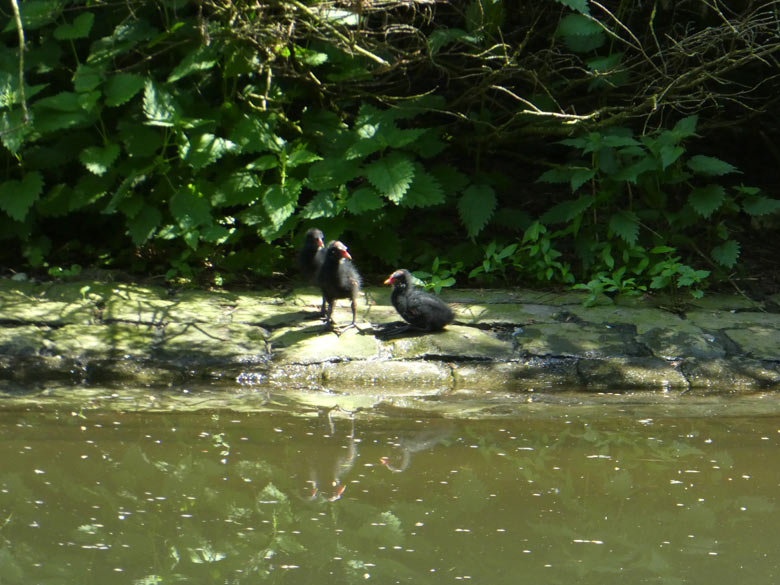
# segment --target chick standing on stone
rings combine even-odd
[[[347,328],[356,327],[356,312],[357,298],[362,283],[360,275],[352,262],[352,258],[348,252],[347,248],[341,241],[334,241],[329,243],[325,250],[324,259],[317,273],[316,280],[322,290],[324,302],[326,306],[326,324],[332,327],[334,323],[332,317],[335,299],[351,298],[352,322]]]
[[[311,228],[306,232],[303,245],[298,258],[298,263],[301,274],[308,281],[316,284],[317,273],[324,260],[326,249],[324,243],[324,235],[322,231],[317,228]],[[320,315],[324,317],[325,311],[325,298],[323,294]]]
[[[413,278],[408,270],[401,269],[396,271],[385,280],[384,284],[393,286],[391,297],[392,304],[408,325],[396,333],[401,332],[411,327],[425,331],[432,331],[441,330],[454,319],[454,314],[450,307],[439,298],[431,294],[414,287]]]

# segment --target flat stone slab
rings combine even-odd
[[[713,295],[681,307],[657,298],[633,299],[614,303],[605,297],[592,307],[584,307],[582,293],[515,290],[444,290],[441,297],[454,309],[456,321],[439,333],[408,332],[388,337],[384,327],[401,321],[389,301],[389,289],[369,287],[359,301],[356,328],[327,330],[319,318],[321,295],[312,287],[289,290],[226,291],[186,290],[99,281],[40,283],[0,279],[0,390],[23,390],[62,382],[78,385],[165,387],[229,380],[255,390],[331,392],[375,396],[474,396],[491,393],[584,389],[600,392],[634,390],[665,391],[699,389],[722,392],[780,389],[780,295],[761,303],[740,297]],[[340,300],[333,314],[337,324],[344,327],[352,319],[347,301]]]

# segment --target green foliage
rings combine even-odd
[[[733,239],[730,225],[741,211],[750,215],[773,211],[780,203],[761,194],[758,189],[711,182],[713,178],[740,172],[735,167],[715,157],[689,154],[685,140],[695,135],[697,118],[692,116],[681,120],[671,129],[636,137],[628,128],[615,128],[600,132],[592,132],[560,142],[587,157],[543,173],[538,181],[568,184],[573,193],[587,192],[557,204],[541,216],[540,221],[546,225],[566,224],[560,234],[574,236],[574,251],[588,277],[576,287],[590,292],[589,303],[600,293],[637,294],[652,289],[687,290],[698,297],[712,272],[687,265],[677,251],[681,246],[700,253],[703,246],[709,245],[709,259],[716,266],[728,270],[737,264],[741,245]],[[679,246],[669,247],[668,242],[678,242]]]
[[[456,283],[456,277],[463,269],[463,262],[449,262],[441,259],[437,256],[433,261],[430,272],[419,270],[412,273],[414,277],[421,280],[426,290],[432,290],[438,295],[442,288],[453,287]]]

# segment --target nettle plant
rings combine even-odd
[[[621,127],[560,141],[576,151],[581,158],[546,172],[538,180],[547,183],[567,183],[576,197],[555,205],[538,219],[549,230],[544,232],[535,223],[527,231],[524,239],[537,239],[540,233],[550,233],[551,225],[561,228],[550,234],[549,250],[570,238],[588,283],[574,286],[589,291],[591,302],[600,293],[638,294],[650,289],[688,290],[696,298],[702,295],[711,271],[691,266],[688,257],[698,257],[711,268],[726,271],[735,268],[741,248],[736,236],[738,225],[734,218],[768,214],[780,209],[780,201],[768,197],[757,188],[744,185],[724,184],[724,178],[740,172],[730,164],[716,157],[688,153],[685,142],[696,135],[697,116],[684,117],[672,129],[635,137],[631,130]],[[548,280],[559,274],[547,268],[545,274]],[[568,272],[561,273],[558,279],[565,283]]]

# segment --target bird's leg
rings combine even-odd
[[[326,299],[324,294],[323,293],[322,300],[322,301],[319,315],[320,319],[324,319],[326,314]]]

